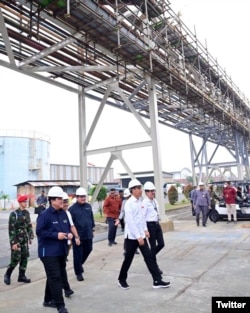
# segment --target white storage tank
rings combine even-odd
[[[16,187],[12,185],[29,180],[50,180],[50,140],[48,136],[35,131],[15,130],[0,130],[0,196],[4,194],[8,195],[9,199],[16,199]]]

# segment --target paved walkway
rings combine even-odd
[[[117,237],[118,246],[108,247],[106,240],[94,243],[94,250],[90,256],[85,267],[85,280],[81,282],[76,281],[72,268],[72,253],[68,265],[68,274],[71,287],[76,293],[69,299],[65,298],[66,306],[70,313],[90,313],[111,312],[128,313],[132,312],[141,313],[149,312],[158,313],[211,313],[211,296],[249,296],[250,266],[250,228],[244,228],[245,224],[249,226],[250,222],[240,222],[236,225],[223,222],[215,224],[209,223],[208,228],[196,227],[193,221],[174,221],[175,230],[164,234],[166,246],[158,257],[160,267],[164,273],[164,279],[171,282],[171,288],[165,289],[153,289],[151,279],[141,255],[136,255],[129,273],[128,282],[130,286],[130,290],[121,290],[117,285],[117,278],[123,257],[123,240],[122,236]],[[32,284],[17,283],[17,268],[13,274],[11,286],[0,283],[0,313],[49,313],[56,312],[56,310],[42,307],[45,282],[44,271],[40,260],[36,259],[29,262],[27,274],[32,280]],[[5,269],[0,269],[0,278],[2,283]]]

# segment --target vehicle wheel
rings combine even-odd
[[[209,215],[209,219],[213,222],[215,223],[220,220],[220,216],[218,212],[216,211],[218,210],[212,210]]]

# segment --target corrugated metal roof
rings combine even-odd
[[[29,184],[30,185],[34,187],[44,187],[49,186],[47,187],[54,186],[80,186],[80,181],[27,181],[20,183],[13,186],[20,186]]]

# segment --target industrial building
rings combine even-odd
[[[67,186],[66,191],[73,194],[75,190],[80,184],[80,166],[74,165],[54,164],[50,164],[50,137],[35,131],[17,130],[0,130],[0,197],[7,195],[9,200],[13,202],[16,198],[17,194],[21,193],[30,194],[31,204],[33,204],[36,195],[40,193],[42,189],[48,190],[49,186],[58,185],[59,180],[63,186]],[[97,184],[105,169],[104,167],[87,166],[87,179],[90,184]],[[113,168],[110,168],[105,179],[105,183],[115,183],[113,171]],[[0,200],[0,207],[3,206],[3,201]],[[23,182],[32,182],[31,184]]]
[[[16,198],[16,187],[13,185],[18,182],[26,180],[50,180],[50,141],[49,137],[36,131],[14,130],[0,130],[0,195],[8,195],[9,198]]]

